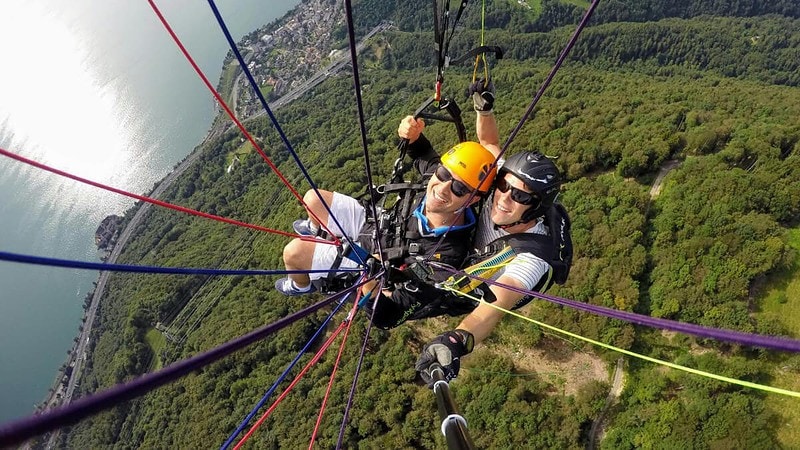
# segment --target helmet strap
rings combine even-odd
[[[527,219],[521,219],[517,221],[509,224],[501,225],[493,224],[493,225],[495,229],[500,229],[505,230],[512,227],[517,225],[520,224],[531,222],[533,220]],[[534,222],[537,219],[533,219]]]
[[[510,224],[502,225],[493,224],[495,230],[500,229],[504,230],[511,227],[521,223],[523,222],[521,220]]]

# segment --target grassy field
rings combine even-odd
[[[794,263],[793,267],[770,276],[767,281],[761,297],[758,302],[760,313],[766,315],[779,318],[786,327],[793,332],[794,337],[800,337],[800,257]],[[789,245],[800,254],[800,228],[789,230]]]
[[[800,258],[794,262],[793,267],[769,277],[761,297],[758,301],[760,311],[759,315],[777,317],[780,321],[792,334],[796,338],[800,337]],[[769,394],[767,398],[767,404],[774,411],[778,412],[784,420],[780,425],[778,436],[781,444],[786,448],[800,448],[800,399],[774,394]],[[790,368],[785,368],[779,364],[774,374],[774,379],[770,384],[774,386],[795,391],[800,391],[800,373]],[[800,228],[789,230],[789,245],[800,253]]]
[[[232,165],[235,157],[240,159],[255,150],[253,146],[249,141],[246,141],[235,150],[230,152],[226,155],[226,168]]]
[[[800,399],[776,394],[769,394],[766,402],[769,408],[780,414],[783,420],[779,425],[779,428],[777,433],[779,441],[784,448],[791,449],[795,449],[800,448],[800,407],[798,407]],[[776,374],[771,384],[774,386],[798,392],[800,389],[800,376],[796,371],[782,371]]]
[[[588,9],[588,8],[591,3],[590,1],[584,0],[564,0],[564,3],[566,3],[574,5],[580,7],[584,9]]]
[[[237,61],[233,61],[224,67],[223,72],[220,78],[218,89],[220,93],[226,102],[230,102],[233,89],[233,83],[240,67]]]
[[[264,84],[259,87],[259,89],[262,95],[265,99],[268,98],[269,94],[274,90],[273,86],[269,84]]]
[[[160,332],[153,328],[148,331],[145,337],[147,343],[154,353],[155,357],[150,369],[151,372],[162,368],[162,362],[159,356],[161,352],[166,346],[166,339]]]
[[[509,0],[509,3],[529,9],[531,13],[529,16],[531,20],[535,20],[541,13],[542,9],[542,4],[541,0]]]

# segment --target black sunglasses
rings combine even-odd
[[[511,197],[513,201],[523,205],[532,205],[538,203],[540,200],[536,194],[523,191],[510,185],[505,178],[497,178],[496,187],[500,192],[504,193],[511,190]]]
[[[444,166],[440,164],[436,167],[435,176],[444,183],[451,181],[450,189],[455,196],[459,197],[463,197],[471,193],[473,189],[461,181],[455,179],[450,171]]]

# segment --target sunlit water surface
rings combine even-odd
[[[214,115],[212,96],[178,50],[146,2],[114,1],[3,0],[0,4],[0,62],[0,147],[78,176],[139,194],[146,192],[201,141]],[[98,272],[0,262],[0,422],[31,413],[34,405],[44,399],[77,334],[81,321],[83,300]],[[132,199],[79,183],[0,156],[0,251],[98,262],[93,233],[102,219],[109,214],[121,214],[134,203]],[[171,0],[158,5],[208,78],[216,82],[228,47],[206,2]],[[285,13],[300,0],[217,0],[217,5],[236,39]]]

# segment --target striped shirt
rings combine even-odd
[[[526,290],[532,290],[545,275],[552,269],[549,263],[531,253],[526,252],[519,254],[507,265],[493,275],[490,280],[496,280],[501,276],[505,275],[521,283]],[[477,249],[482,249],[498,238],[509,235],[505,230],[495,227],[491,219],[491,213],[492,197],[490,196],[484,203],[475,235],[474,244]],[[549,231],[541,217],[535,224],[525,232],[545,235],[549,235]]]

